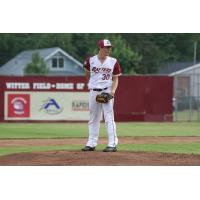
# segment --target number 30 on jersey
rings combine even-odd
[[[102,74],[102,80],[109,80],[110,76],[110,74]]]

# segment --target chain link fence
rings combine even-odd
[[[174,121],[200,121],[200,74],[186,74],[182,75],[178,75],[174,76],[174,96],[173,100],[174,118],[173,116]]]

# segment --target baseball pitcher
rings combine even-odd
[[[81,151],[94,151],[98,141],[100,125],[101,116],[102,110],[104,116],[108,137],[108,142],[107,147],[102,151],[107,152],[113,152],[117,151],[118,138],[117,138],[115,121],[114,120],[114,114],[113,110],[114,98],[115,92],[118,86],[118,78],[121,74],[121,68],[116,58],[110,57],[112,46],[110,41],[106,39],[103,39],[98,42],[99,52],[97,55],[87,58],[84,63],[84,67],[88,81],[88,87],[90,91],[89,96],[89,109],[90,113],[89,120],[89,137],[85,147]]]

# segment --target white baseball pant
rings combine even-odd
[[[89,99],[89,105],[90,117],[88,125],[89,125],[89,137],[86,146],[95,147],[97,144],[99,135],[100,123],[102,111],[103,111],[106,127],[108,138],[108,145],[106,145],[110,147],[114,147],[118,144],[118,140],[116,132],[116,125],[114,119],[114,110],[113,112],[114,99],[112,99],[107,103],[97,103],[96,100],[96,95],[101,93],[103,92],[101,92],[90,90]],[[110,92],[110,88],[107,88],[109,89],[102,91],[105,92]]]

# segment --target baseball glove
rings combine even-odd
[[[102,93],[97,95],[96,98],[96,102],[101,103],[108,103],[110,99],[114,98],[111,94],[104,92]]]

